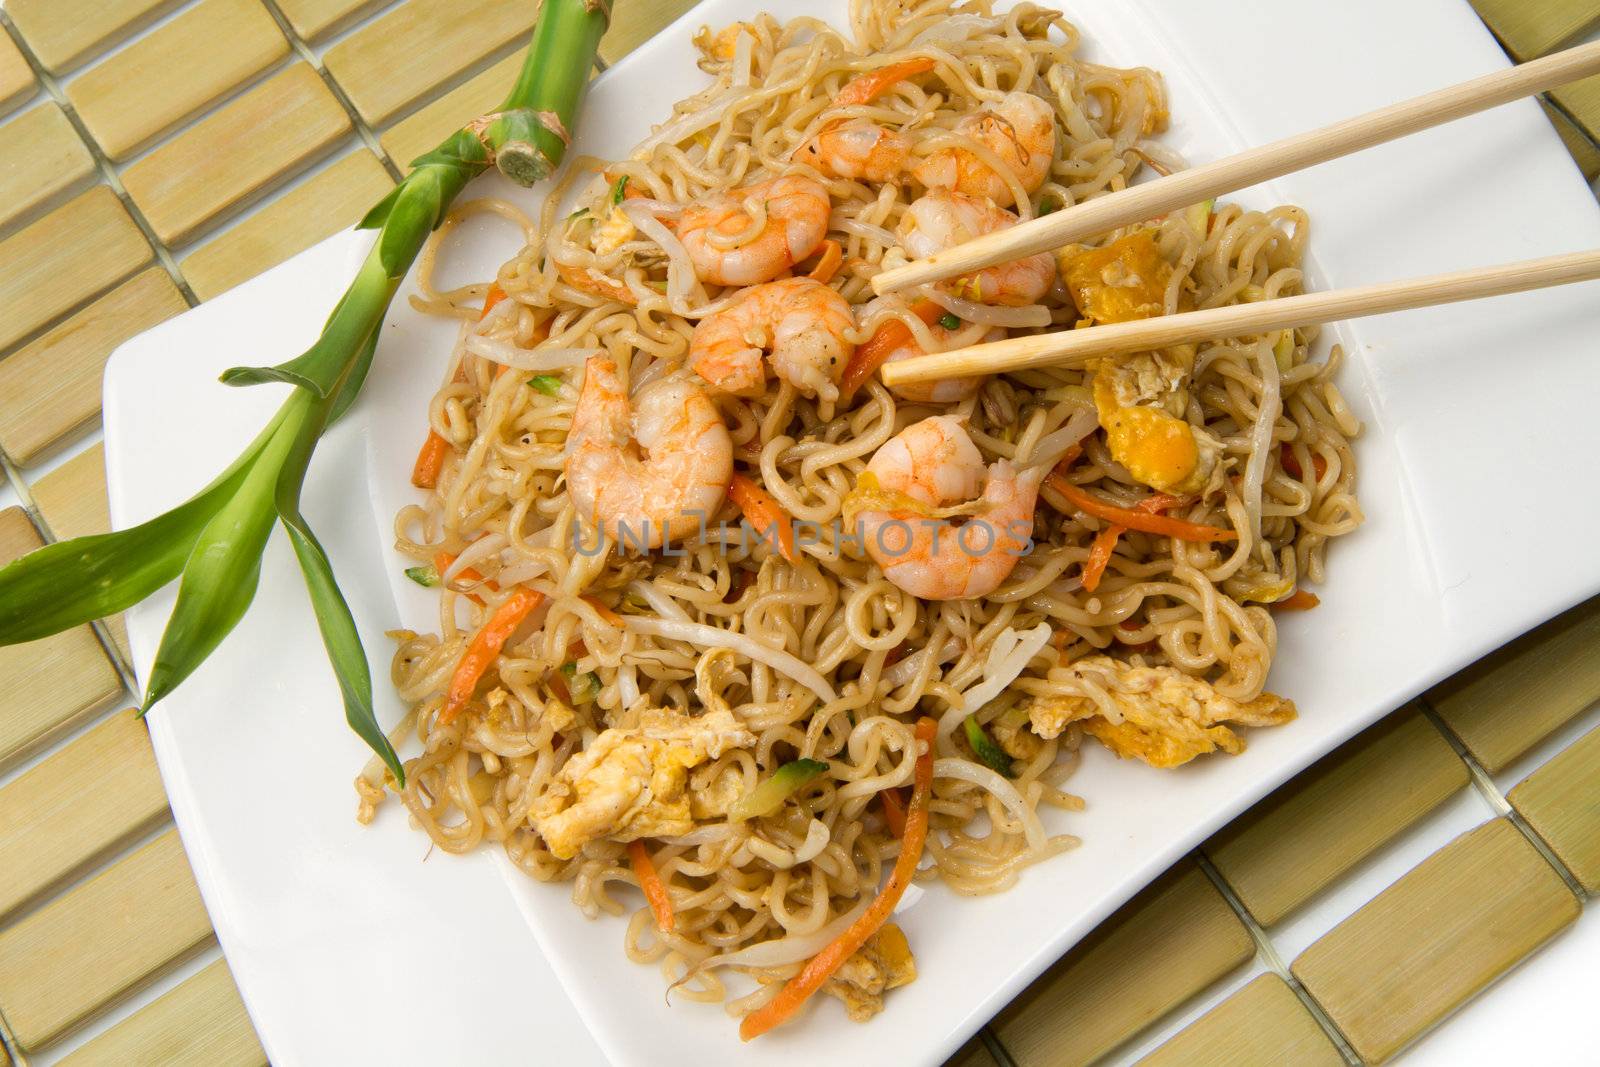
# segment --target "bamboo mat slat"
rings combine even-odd
[[[997,1016],[993,1027],[1019,1067],[1052,1067],[1059,1064],[1086,1064],[1111,1050],[1144,1027],[1252,957],[1255,948],[1249,933],[1201,869],[1187,860],[1163,876],[1107,920]]]
[[[47,101],[25,111],[0,127],[0,204],[0,231],[54,204],[88,183],[96,172],[95,161],[62,109],[56,103]]]
[[[158,825],[167,815],[167,800],[144,725],[130,708],[109,718],[0,789],[0,921],[18,907],[51,890],[100,857]]]
[[[180,4],[183,0],[7,0],[5,10],[45,69],[60,74],[103,52]]]
[[[404,172],[412,161],[433,148],[448,135],[475,116],[483,114],[497,106],[506,96],[513,84],[521,65],[521,55],[510,55],[460,85],[402,119],[380,135],[381,146],[394,164]]]
[[[1141,1067],[1344,1067],[1345,1060],[1330,1038],[1283,979],[1274,974],[1262,974],[1202,1016],[1139,1062]]]
[[[108,532],[110,528],[103,446],[97,443],[59,466],[31,486],[31,493],[41,517],[55,539],[59,540]],[[131,658],[124,618],[120,613],[102,620],[124,663],[131,663]]]
[[[288,54],[289,44],[268,11],[256,0],[205,0],[67,83],[65,92],[89,132],[110,158],[120,161],[131,156],[203,110],[211,102],[265,70]]]
[[[1475,0],[1474,7],[1508,52],[1519,62],[1538,57],[1571,41],[1600,20],[1600,7],[1582,0]]]
[[[135,164],[116,168],[159,239],[176,250],[180,272],[198,299],[210,299],[353,220],[391,181],[378,157],[354,143],[352,118],[312,68],[298,61],[250,87],[290,51],[272,9],[301,41],[323,42],[372,15],[323,54],[327,71],[362,119],[381,125],[381,149],[399,168],[502,98],[521,61],[515,51],[529,24],[523,0],[9,0],[4,9],[48,70],[93,64],[64,83],[102,147],[121,159],[175,126],[180,132]],[[171,831],[72,889],[57,888],[164,818],[143,727],[119,712],[0,789],[0,1010],[33,1051],[91,1019],[210,938],[181,849]],[[27,468],[97,423],[103,362],[115,344],[186,307],[184,297],[147,247],[113,192],[92,182],[94,162],[57,108],[58,121],[0,131],[0,252],[0,451]],[[1112,917],[1003,1013],[994,1032],[1018,1067],[1084,1064],[1108,1052],[1251,958],[1255,943],[1205,874],[1186,860]],[[1466,767],[1426,719],[1410,710],[1374,729],[1270,797],[1205,848],[1254,918],[1273,924],[1421,820],[1466,782]],[[1463,898],[1478,928],[1509,929],[1501,940],[1521,945],[1552,919],[1549,867],[1521,837],[1458,848],[1501,821],[1461,838],[1310,948],[1299,961],[1332,973],[1366,953],[1340,951],[1385,919],[1424,948],[1403,955],[1435,993],[1412,997],[1414,982],[1396,976],[1385,989],[1408,1033],[1481,972],[1505,967],[1464,931],[1412,930],[1389,897],[1421,875]],[[1428,695],[1445,720],[1492,771],[1504,767],[1600,697],[1593,629],[1551,628],[1545,653],[1513,648],[1498,662]],[[219,960],[76,1050],[63,1042],[68,1064],[259,1064],[265,1060],[225,965]],[[1226,998],[1149,1056],[1158,1064],[1337,1064],[1339,1054],[1283,980],[1264,974]],[[0,663],[0,732],[15,700],[48,710],[28,740],[0,736],[0,769],[115,700],[117,676],[88,629],[56,638],[74,645]],[[1519,784],[1511,801],[1591,890],[1599,836],[1592,735]],[[30,483],[41,521],[58,537],[104,528],[103,457],[97,445]],[[1597,13],[1590,0],[1479,0],[1503,37],[1528,42]],[[689,0],[619,0],[601,55],[612,63],[691,6]],[[1582,168],[1600,168],[1590,135],[1600,124],[1600,94],[1580,83],[1546,106]],[[0,115],[38,91],[29,65],[0,31]],[[36,543],[25,514],[0,511],[0,561],[9,543]],[[986,1046],[975,1038],[948,1067],[997,1067]],[[337,151],[347,153],[263,206],[255,203]],[[88,745],[114,734],[127,758],[90,758]],[[1438,925],[1436,900],[1418,890],[1404,905]],[[152,20],[182,7],[171,21],[102,60]],[[153,924],[134,912],[160,898],[176,910]],[[1358,1033],[1379,1010],[1349,997]],[[111,765],[97,792],[82,785],[89,767]],[[16,830],[10,808],[49,812]],[[40,146],[54,143],[67,163],[45,168]],[[1475,883],[1462,888],[1435,871],[1440,856],[1454,857],[1446,874]],[[48,274],[30,266],[41,254],[56,257]],[[223,32],[198,31],[207,18]]]
[[[314,69],[304,63],[296,63],[221,108],[126,169],[121,176],[125,186],[161,241],[174,245],[193,236],[220,217],[244,207],[256,197],[313,162],[352,131],[349,116]]]
[[[211,927],[175,829],[170,829],[87,882],[58,897],[0,933],[0,996],[10,1028],[24,1050],[46,1048],[94,1015],[101,1008],[140,987],[205,944],[211,937]]]
[[[1594,728],[1512,789],[1507,798],[1581,884],[1591,894],[1600,893],[1600,727]]]
[[[212,241],[198,248],[181,261],[180,269],[197,297],[206,301],[355,223],[395,184],[380,159],[367,148],[361,148],[339,160]]]
[[[165,270],[159,266],[146,269],[0,362],[0,448],[16,462],[25,466],[43,458],[99,423],[103,368],[111,352],[124,341],[186,309],[187,303]]]
[[[1600,74],[1551,90],[1549,97],[1557,106],[1561,108],[1592,141],[1600,141]]]
[[[1498,772],[1600,698],[1600,599],[1582,604],[1511,643],[1428,692],[1424,697],[1479,762],[1492,773]]]
[[[635,49],[683,14],[691,5],[668,3],[629,3],[624,0],[614,8],[613,20],[599,48],[601,58],[608,64],[616,61]]]
[[[276,0],[277,6],[296,35],[308,42],[315,42],[353,23],[365,14],[382,6],[385,0]]]
[[[1573,157],[1585,179],[1593,183],[1600,175],[1600,146],[1564,114],[1542,98],[1540,103],[1548,119],[1556,129],[1568,151]]]
[[[997,1067],[993,1058],[980,1039],[974,1038],[961,1048],[958,1052],[945,1062],[944,1067]]]
[[[1388,1059],[1578,917],[1579,902],[1559,875],[1509,821],[1496,818],[1445,846],[1311,946],[1293,964],[1292,971],[1364,1059],[1375,1064]]]
[[[0,750],[0,769],[7,767],[109,705],[121,692],[121,681],[92,631],[84,626],[32,642],[0,648]],[[43,543],[20,506],[0,511],[0,566]]]
[[[1337,878],[1424,817],[1470,782],[1467,767],[1420,710],[1413,706],[1382,721],[1286,784],[1216,835],[1203,849],[1255,918],[1264,925],[1273,925]]]
[[[78,305],[104,292],[150,261],[154,252],[111,188],[102,185],[91,188],[0,242],[0,352]]]
[[[267,1062],[225,962],[219,959],[136,1013],[90,1041],[59,1062],[61,1067],[128,1067],[132,1065],[159,1065],[163,1067],[259,1067]]]
[[[330,48],[324,59],[325,67],[346,93],[364,121],[379,126],[401,111],[473,68],[480,60],[527,35],[532,23],[532,8],[521,0],[407,0]]]
[[[22,103],[32,95],[36,87],[36,80],[32,69],[20,50],[8,34],[0,28],[0,114],[4,114]]]

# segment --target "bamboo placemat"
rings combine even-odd
[[[121,341],[266,269],[355,221],[421,151],[504,95],[530,24],[529,0],[10,0],[0,11],[0,457],[18,504],[0,511],[0,562],[49,540],[106,529],[103,460],[96,436],[103,362]],[[1039,1067],[1130,1060],[1141,1047],[1152,1064],[1375,1064],[1393,1056],[1573,921],[1600,884],[1600,602],[1588,603],[1539,629],[1392,715],[1287,784],[1137,896],[1022,995],[952,1061],[962,1067]],[[265,1060],[214,939],[171,820],[144,728],[130,713],[123,628],[114,620],[0,654],[0,1063],[257,1065]],[[1589,32],[1600,17],[1592,0],[1477,0],[1480,13],[1514,58],[1534,58]],[[1356,902],[1305,945],[1296,923],[1397,843],[1437,825],[1447,810],[1456,828],[1422,864]],[[1586,176],[1600,175],[1600,77],[1552,93],[1544,105]],[[690,6],[690,0],[620,0],[601,56],[613,62]],[[1150,1034],[1180,1010],[1195,1017],[1152,1052]],[[1570,734],[1573,741],[1529,773],[1530,753]]]

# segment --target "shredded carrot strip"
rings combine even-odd
[[[1081,578],[1083,588],[1090,593],[1095,591],[1112,557],[1121,535],[1126,532],[1126,527],[1114,523],[1101,530],[1092,543],[1089,555],[1085,562]],[[1149,514],[1156,514],[1185,503],[1182,498],[1162,493],[1156,493],[1139,502],[1134,510]]]
[[[480,313],[480,319],[487,316],[495,306],[507,297],[506,292],[496,283],[491,284],[485,296],[485,301]]]
[[[1320,598],[1307,590],[1298,589],[1287,597],[1269,606],[1276,610],[1285,610],[1298,611],[1309,610],[1316,607],[1320,604]]]
[[[1280,461],[1285,471],[1295,478],[1303,478],[1303,469],[1296,458],[1292,445],[1286,442],[1280,446]],[[1320,453],[1312,453],[1313,469],[1316,480],[1320,481],[1326,472],[1327,462]]]
[[[1091,544],[1089,554],[1084,564],[1081,579],[1082,588],[1090,593],[1095,591],[1110,561],[1120,537],[1126,528],[1115,523],[1107,526],[1098,533]]]
[[[883,809],[883,815],[891,834],[897,838],[904,838],[906,819],[905,805],[898,788],[887,788],[877,793]]]
[[[936,64],[932,58],[915,58],[864,73],[846,84],[835,97],[832,103],[832,107],[843,107],[867,103],[873,100],[895,84],[907,78],[933,70]]]
[[[873,376],[892,353],[910,340],[912,336],[911,329],[897,318],[885,320],[868,340],[856,348],[843,373],[840,384],[841,394],[847,399]],[[930,326],[944,314],[944,309],[932,301],[922,300],[913,305],[911,312]]]
[[[580,598],[595,610],[600,617],[609,624],[619,628],[625,625],[622,616],[593,597],[585,596]]]
[[[411,478],[412,484],[418,488],[431,489],[436,487],[446,457],[450,449],[449,443],[435,431],[430,428],[428,435],[416,459]]]
[[[823,242],[821,255],[817,263],[806,277],[825,284],[830,281],[839,269],[843,258],[841,245],[836,241],[830,239]]]
[[[435,488],[445,460],[450,450],[450,444],[431,428],[415,462],[411,479],[414,486],[427,489]],[[508,295],[497,283],[492,283],[486,294],[480,318],[487,315],[491,309]],[[464,380],[464,368],[457,367],[456,381]]]
[[[441,551],[436,553],[433,560],[435,569],[442,580],[449,567],[454,563],[455,557],[448,553]],[[483,575],[474,568],[469,567],[464,569],[454,577],[465,581],[476,582],[483,582]],[[460,594],[480,605],[484,604],[483,599],[474,593],[464,592]],[[498,590],[498,586],[491,580],[488,584],[488,588]]]
[[[728,494],[754,528],[765,537],[775,525],[780,554],[792,564],[796,559],[793,525],[788,515],[776,501],[751,479],[736,472],[731,478]]]
[[[773,999],[743,1019],[740,1029],[741,1040],[749,1041],[790,1019],[864,943],[886,923],[910,882],[921,859],[927,837],[934,756],[935,720],[925,717],[916,723],[915,736],[919,749],[915,766],[913,791],[906,817],[901,849],[888,880],[864,913],[845,931],[808,962],[796,977],[788,981]]]
[[[438,719],[439,725],[447,725],[459,716],[483,675],[494,661],[512,634],[534,608],[544,600],[543,594],[525,589],[516,589],[494,611],[487,622],[473,639],[457,666],[449,686],[446,699]]]
[[[661,933],[671,933],[675,925],[675,914],[667,887],[657,871],[642,839],[628,842],[627,848],[632,868],[640,884]]]
[[[1180,540],[1200,542],[1237,540],[1237,532],[1194,523],[1136,509],[1123,508],[1109,503],[1073,484],[1058,472],[1052,472],[1045,480],[1046,485],[1067,499],[1074,507],[1097,518],[1135,530]]]

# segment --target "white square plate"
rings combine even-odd
[[[585,922],[568,902],[569,887],[531,883],[491,848],[465,858],[433,855],[392,803],[371,829],[356,826],[351,781],[367,754],[347,729],[290,551],[275,537],[252,612],[209,662],[151,716],[154,741],[178,824],[224,950],[271,1059],[278,1065],[379,1062],[696,1064],[732,1057],[768,1064],[937,1063],[1120,902],[1251,802],[1429,684],[1600,588],[1600,563],[1578,533],[1600,526],[1600,497],[1571,489],[1591,482],[1600,426],[1591,413],[1600,382],[1592,284],[1370,320],[1331,331],[1352,353],[1341,383],[1367,430],[1357,445],[1366,527],[1334,547],[1320,609],[1284,619],[1272,687],[1296,699],[1302,717],[1283,729],[1252,732],[1248,752],[1160,773],[1092,748],[1072,786],[1089,800],[1087,812],[1053,820],[1085,845],[1029,871],[1009,894],[966,900],[933,888],[903,915],[922,975],[867,1026],[850,1025],[831,1001],[794,1026],[742,1047],[733,1022],[716,1006],[664,1003],[659,973],[625,962],[620,921]],[[1162,70],[1172,95],[1172,146],[1203,161],[1503,66],[1507,60],[1463,1],[1237,0],[1225,5],[1129,0],[1117,5],[1068,3],[1093,58]],[[1252,207],[1293,201],[1312,212],[1312,283],[1348,285],[1600,245],[1600,211],[1535,104],[1525,101],[1240,194]],[[244,445],[283,396],[280,388],[225,389],[214,378],[225,366],[287,359],[313,338],[367,239],[342,235],[123,346],[106,373],[106,440],[113,520],[121,528],[187,497]],[[372,656],[383,719],[401,714],[386,682],[387,627],[433,628],[430,597],[400,580],[389,517],[412,496],[406,477],[453,328],[416,314],[400,298],[362,401],[319,449],[304,507],[332,554]],[[845,0],[709,0],[595,81],[580,129],[579,149],[614,158],[703,81],[687,41],[695,29],[767,10],[843,21]],[[489,277],[517,239],[487,223],[466,227],[445,249],[446,272],[461,279]],[[172,601],[170,590],[128,613],[136,669],[147,670]],[[535,193],[496,188],[532,204]]]

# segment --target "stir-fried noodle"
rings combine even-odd
[[[392,673],[422,747],[399,794],[414,821],[447,852],[495,842],[532,878],[567,882],[584,914],[629,914],[626,953],[661,965],[679,996],[750,1012],[861,913],[901,848],[896,834],[917,759],[916,717],[937,719],[925,877],[964,895],[997,892],[1076,841],[1045,829],[1041,809],[1080,810],[1066,785],[1085,737],[1160,767],[1244,744],[1232,727],[1286,722],[1294,706],[1263,691],[1278,639],[1270,604],[1314,604],[1301,583],[1322,581],[1326,541],[1359,525],[1350,439],[1359,429],[1334,383],[1340,352],[1311,362],[1311,329],[891,392],[861,362],[997,338],[1298,293],[1309,222],[1300,209],[1207,205],[921,292],[874,300],[868,281],[878,271],[982,231],[1123,188],[1146,165],[1162,172],[1180,163],[1153,139],[1168,121],[1161,76],[1076,60],[1077,31],[1056,13],[1025,2],[998,14],[986,2],[855,0],[849,38],[818,20],[762,17],[698,38],[713,86],[685,102],[626,161],[573,160],[536,220],[499,201],[466,204],[519,222],[527,246],[498,271],[494,304],[479,320],[490,286],[434,291],[430,251],[420,274],[427,309],[462,319],[461,338],[427,416],[438,445],[427,498],[397,516],[398,547],[441,581],[438,634],[402,634]],[[825,987],[865,1018],[910,966],[881,934]],[[644,880],[663,885],[671,930],[630,889]],[[381,795],[374,770],[360,780],[366,818]],[[724,983],[735,970],[760,980],[754,993]]]

